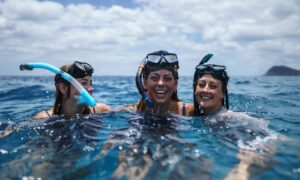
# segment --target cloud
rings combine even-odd
[[[58,2],[50,1],[25,0],[21,1],[13,0],[0,1],[0,59],[16,65],[37,59],[58,66],[70,63],[74,60],[87,60],[96,67],[96,74],[134,75],[138,64],[147,53],[160,49],[164,49],[177,53],[180,59],[181,68],[180,73],[186,75],[191,75],[193,67],[202,56],[209,52],[215,55],[212,63],[221,63],[227,65],[230,70],[230,74],[239,75],[256,75],[263,74],[271,65],[284,64],[300,68],[297,60],[300,56],[299,38],[300,32],[300,17],[299,13],[300,3],[296,0],[285,1],[277,0],[267,0],[263,3],[258,0],[248,0],[244,1],[232,0],[221,1],[217,0],[175,0],[171,2],[167,0],[135,0],[136,7],[125,7],[117,4],[108,7],[97,4],[82,3],[72,4],[62,4]],[[0,66],[0,73],[5,74],[20,74],[17,69],[9,71]],[[246,65],[248,69],[243,69]]]

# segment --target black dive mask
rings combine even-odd
[[[176,54],[167,52],[167,51],[160,50],[152,53],[147,54],[147,55],[144,60],[144,65],[145,67],[150,66],[172,66],[178,69],[179,67],[178,59]]]
[[[86,76],[92,76],[93,72],[94,72],[93,68],[90,64],[83,62],[76,61],[69,67],[68,72],[68,73],[74,77],[75,78],[82,78]]]

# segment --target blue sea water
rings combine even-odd
[[[85,116],[75,116],[70,119],[60,117],[38,121],[30,119],[35,113],[50,108],[53,104],[55,91],[53,77],[1,76],[0,83],[0,179],[36,178],[49,179],[127,179],[141,177],[145,179],[223,179],[241,162],[238,156],[240,149],[250,147],[244,139],[248,137],[259,139],[260,134],[249,133],[249,127],[227,128],[206,125],[202,118],[173,116],[158,117],[121,111]],[[272,153],[264,152],[259,148],[251,150],[255,157],[249,156],[247,162],[251,164],[247,171],[251,179],[300,179],[300,77],[272,77],[259,76],[255,77],[231,77],[229,84],[230,110],[244,112],[254,117],[265,120],[269,123],[268,129],[278,136],[272,140]],[[140,97],[134,83],[134,77],[93,77],[94,96],[97,101],[105,103],[113,107],[136,102]],[[192,77],[180,77],[178,92],[180,99],[186,102],[192,102]]]

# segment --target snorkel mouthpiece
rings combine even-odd
[[[56,74],[58,74],[64,79],[69,82],[77,89],[80,94],[79,99],[79,103],[82,104],[86,104],[90,106],[90,107],[94,107],[96,105],[96,101],[95,100],[81,85],[77,80],[67,73],[49,64],[43,63],[29,63],[27,64],[21,64],[20,66],[20,70],[32,70],[35,68],[45,69],[50,71]]]
[[[33,67],[32,67],[27,64],[22,64],[21,63],[20,68],[21,71],[26,70],[33,70]]]

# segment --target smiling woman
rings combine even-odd
[[[207,54],[196,67],[196,70],[194,76],[193,88],[194,96],[194,110],[193,114],[196,116],[202,116],[202,119],[205,125],[217,132],[216,134],[223,134],[218,131],[223,131],[224,137],[230,139],[233,143],[237,138],[239,147],[237,157],[240,161],[227,175],[226,179],[248,179],[251,174],[254,174],[254,171],[259,172],[268,167],[271,155],[275,152],[274,144],[273,140],[277,138],[267,127],[267,122],[262,119],[258,119],[250,116],[245,113],[229,111],[229,100],[227,86],[229,79],[226,71],[226,67],[222,65],[210,64],[206,64],[213,55],[211,54]],[[251,150],[242,143],[247,136],[247,143],[252,145],[253,149],[260,149],[263,153]],[[226,134],[230,130],[235,130],[231,132],[238,132],[239,136],[234,133]],[[253,167],[259,167],[253,171]],[[254,137],[258,134],[259,138]]]
[[[217,113],[226,107],[226,109],[229,109],[229,103],[227,87],[228,82],[229,78],[226,71],[226,67],[221,65],[209,64],[205,64],[213,55],[208,53],[202,60],[196,68],[194,76],[193,88],[194,94],[194,115],[198,116],[200,115],[205,116]]]
[[[137,87],[142,97],[138,103],[131,105],[124,106],[127,108],[133,109],[139,112],[146,112],[161,115],[168,113],[171,113],[185,116],[189,114],[192,108],[192,104],[187,104],[180,101],[177,95],[178,78],[178,71],[179,65],[177,55],[166,51],[161,50],[149,54],[145,57],[142,63],[139,68],[136,79]]]

